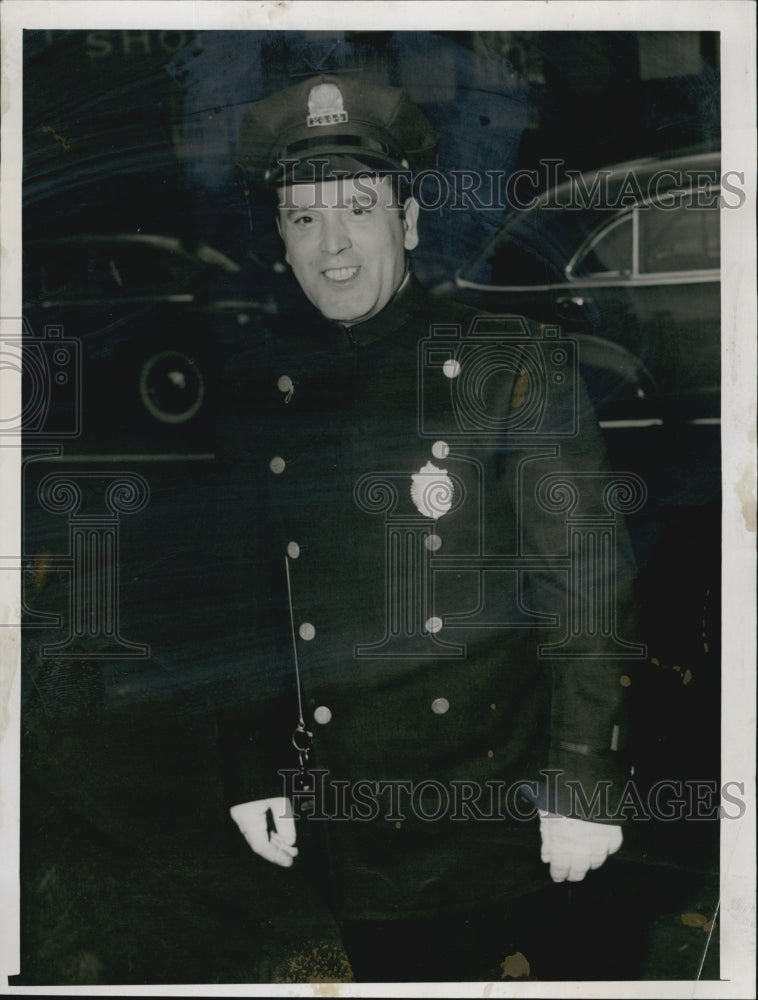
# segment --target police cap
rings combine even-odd
[[[430,162],[438,137],[423,113],[403,89],[375,83],[358,77],[319,75],[271,95],[251,105],[242,122],[237,153],[238,164],[255,181],[275,186],[306,182],[333,176],[351,176],[368,170],[382,172],[401,170]]]

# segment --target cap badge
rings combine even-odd
[[[326,83],[313,86],[309,93],[307,127],[325,126],[348,121],[348,116],[344,108],[343,98],[340,90],[335,84]]]

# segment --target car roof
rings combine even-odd
[[[24,249],[44,247],[100,244],[105,245],[138,245],[149,246],[185,256],[222,269],[234,274],[241,270],[240,265],[220,251],[203,242],[186,244],[179,238],[160,234],[124,233],[81,233],[77,234],[38,238],[24,242]]]
[[[659,154],[606,165],[579,172],[571,172],[578,175],[587,182],[603,172],[607,175],[609,194],[616,195],[621,191],[630,174],[634,174],[637,181],[641,184],[646,183],[657,174],[665,177],[664,171],[711,171],[719,168],[721,156],[720,150],[707,149],[702,146],[696,146],[665,155]],[[576,181],[564,181],[552,190],[555,196],[570,192]],[[679,186],[670,174],[661,188]]]
[[[592,181],[602,175],[604,179],[604,192],[607,196],[607,204],[583,206],[579,210],[591,213],[596,209],[604,212],[620,198],[627,198],[626,207],[630,207],[634,194],[625,195],[625,187],[633,175],[638,188],[647,188],[650,181],[658,175],[655,188],[656,194],[682,187],[691,187],[693,183],[685,180],[687,171],[709,173],[719,170],[721,154],[719,150],[705,150],[701,147],[693,147],[667,156],[657,155],[625,161],[583,171],[570,171],[571,178],[536,196],[538,200],[533,206],[513,211],[505,219],[499,230],[532,226],[538,217],[540,228],[544,225],[543,215],[550,212],[550,217],[557,219],[563,212],[576,217],[577,209],[576,204],[567,204],[567,199],[578,187],[579,181],[583,182],[585,191],[591,191]],[[677,174],[684,175],[681,182],[676,179]]]
[[[687,179],[685,171],[719,174],[721,150],[708,149],[701,145],[677,150],[669,154],[657,154],[583,171],[571,171],[571,178],[535,196],[535,203],[528,207],[507,209],[505,219],[477,253],[456,271],[456,280],[469,281],[491,254],[504,240],[532,248],[539,247],[543,260],[561,261],[561,268],[567,263],[567,252],[572,253],[594,232],[603,218],[610,220],[618,210],[631,209],[635,199],[633,191],[627,192],[625,187],[631,176],[644,195],[650,181],[660,175],[655,186],[655,196],[680,188],[694,187],[694,178]],[[600,174],[604,177],[603,193],[605,202],[578,206],[571,200],[580,180],[586,192],[591,192],[593,182]],[[677,173],[683,174],[681,184],[676,178]]]

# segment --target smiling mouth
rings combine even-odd
[[[338,283],[344,283],[356,276],[359,270],[358,266],[346,267],[327,269],[323,271],[324,276],[330,281]]]

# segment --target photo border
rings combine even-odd
[[[136,0],[103,2],[6,0],[0,6],[2,53],[2,149],[0,218],[2,317],[21,317],[21,264],[20,225],[22,142],[22,33],[25,28],[150,29],[241,30],[347,29],[358,30],[429,30],[430,19],[438,30],[660,30],[715,31],[721,33],[722,127],[722,172],[732,169],[744,174],[745,203],[736,211],[722,211],[722,440],[723,452],[722,775],[744,783],[747,809],[741,820],[721,823],[721,982],[673,982],[583,983],[572,986],[571,995],[586,997],[626,996],[749,997],[755,985],[755,729],[756,345],[755,244],[756,186],[756,78],[755,9],[751,0],[722,0],[716,4],[690,0],[569,0],[466,3],[389,2],[235,2]],[[0,804],[0,952],[3,977],[19,972],[18,902],[19,812],[20,606],[19,571],[0,559],[0,624],[8,626],[0,629],[0,759],[2,782]],[[441,984],[378,988],[370,984],[258,985],[211,986],[213,996],[293,996],[298,988],[306,996],[565,996],[565,984],[554,983],[455,984],[452,993]],[[4,513],[0,523],[0,553],[20,552],[20,442],[9,442],[0,452],[0,484]],[[160,984],[147,987],[6,987],[7,995],[209,995],[203,985],[174,987]],[[0,390],[11,405],[20,399],[20,380],[0,371]]]

